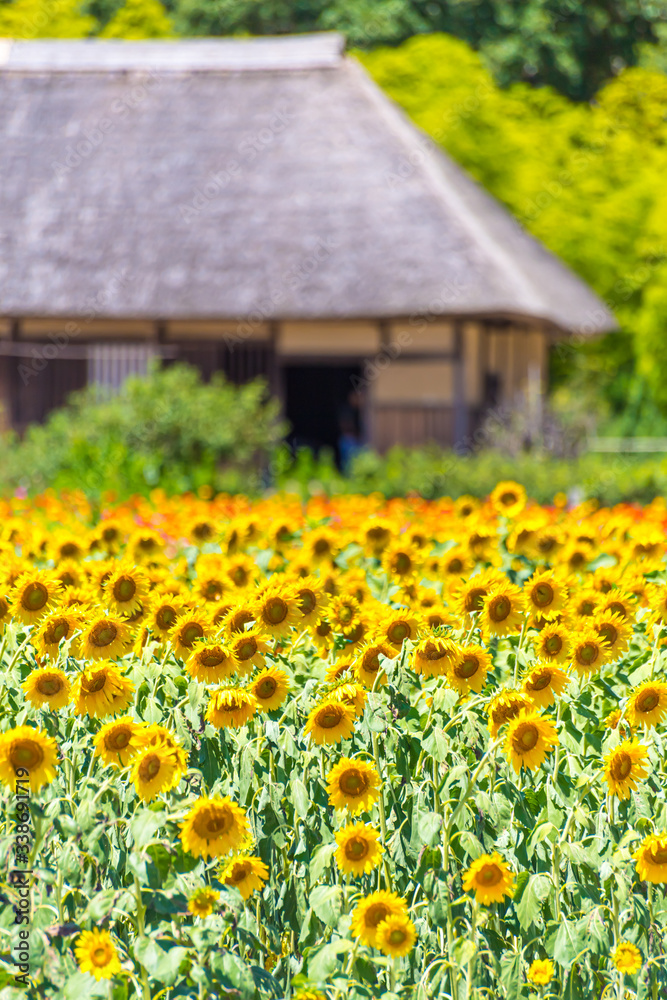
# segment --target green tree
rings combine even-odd
[[[100,33],[100,37],[137,40],[144,39],[170,37],[174,35],[173,26],[162,4],[157,0],[125,0],[124,5],[119,8]]]
[[[81,0],[14,0],[10,3],[0,1],[0,37],[20,39],[31,39],[40,37],[63,38],[81,38],[92,34],[96,26],[96,19],[83,11]]]

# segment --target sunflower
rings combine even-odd
[[[395,532],[394,526],[389,520],[378,517],[368,521],[366,526],[362,526],[361,533],[361,539],[367,554],[379,558],[384,550],[390,543]]]
[[[220,893],[208,887],[202,887],[193,894],[188,901],[187,907],[189,912],[195,916],[204,918],[212,914],[220,897]]]
[[[338,866],[345,874],[361,875],[369,873],[380,864],[384,848],[378,843],[379,833],[371,826],[362,822],[350,824],[336,834],[337,849],[335,855]]]
[[[516,773],[519,774],[522,767],[532,770],[537,769],[543,762],[546,756],[558,742],[558,738],[554,725],[547,719],[542,717],[538,712],[522,710],[516,717],[509,721],[505,745],[505,752]]]
[[[195,647],[195,643],[210,636],[212,631],[212,627],[207,615],[195,611],[185,610],[177,619],[169,632],[169,639],[175,654],[183,660],[189,659]]]
[[[426,677],[434,677],[443,676],[447,673],[456,652],[456,647],[450,640],[437,637],[427,637],[419,641],[413,650],[413,668],[417,674]]]
[[[229,647],[210,641],[196,643],[185,665],[186,672],[195,679],[205,683],[215,683],[227,678],[238,671],[238,663]]]
[[[633,594],[616,589],[608,593],[599,610],[601,614],[618,614],[621,618],[625,619],[630,623],[635,619],[636,605],[636,600]]]
[[[300,579],[296,588],[296,598],[301,617],[295,622],[298,627],[315,625],[319,623],[330,601],[329,595],[325,593],[318,578],[310,575]]]
[[[632,633],[632,625],[619,614],[602,611],[594,615],[592,619],[592,625],[596,632],[608,643],[610,651],[610,659],[615,659],[621,656],[627,651]]]
[[[101,615],[98,614],[84,627],[80,642],[81,656],[88,659],[110,659],[120,656],[125,652],[131,641],[131,630],[129,626],[121,617]]]
[[[128,695],[130,700],[134,692],[134,686],[130,680],[124,677],[119,669],[111,663],[101,663],[88,667],[77,678],[73,686],[72,693],[75,714],[102,717],[113,714],[128,707]]]
[[[480,693],[486,681],[486,675],[492,664],[490,654],[482,647],[478,645],[466,645],[462,646],[455,646],[447,674],[448,683],[462,694],[466,694],[470,690]]]
[[[126,550],[130,559],[136,562],[141,562],[145,563],[154,560],[161,555],[165,545],[165,538],[157,531],[148,527],[143,527],[136,530],[128,540]]]
[[[265,665],[264,655],[269,651],[268,636],[255,625],[249,629],[232,636],[229,643],[232,653],[239,664],[238,669],[239,673],[248,674],[252,672],[253,667],[263,669]]]
[[[371,947],[376,946],[377,932],[379,925],[390,917],[395,916],[407,919],[408,915],[407,903],[396,894],[392,892],[378,891],[363,899],[359,902],[352,914],[351,933],[356,937],[361,939],[362,943]]]
[[[667,834],[658,834],[654,833],[647,836],[633,855],[636,865],[637,873],[640,879],[656,884],[667,884]]]
[[[492,738],[496,737],[500,729],[504,724],[518,716],[521,711],[532,709],[534,704],[531,698],[525,693],[512,690],[505,690],[494,696],[486,709],[488,720],[489,731]]]
[[[313,563],[331,563],[340,548],[338,533],[332,528],[324,526],[316,529],[304,535],[302,542],[304,553]]]
[[[180,781],[181,773],[187,771],[188,753],[165,726],[154,724],[140,729],[139,738],[143,747],[166,747],[176,759],[178,770],[174,777],[173,788]]]
[[[69,680],[63,671],[59,669],[46,667],[33,670],[22,684],[26,699],[36,708],[48,707],[52,712],[65,707],[70,699],[71,688]]]
[[[112,938],[108,931],[96,929],[92,931],[84,931],[78,936],[75,948],[75,954],[81,973],[89,972],[97,981],[101,979],[110,979],[122,972],[118,954]]]
[[[340,681],[341,679],[350,680],[353,661],[350,657],[342,656],[327,667],[326,676],[327,683],[334,683]]]
[[[330,804],[336,809],[346,809],[353,815],[370,810],[381,794],[381,782],[376,768],[363,759],[354,759],[345,757],[341,759],[327,775],[327,789]]]
[[[181,829],[181,839],[184,850],[197,857],[218,857],[243,848],[250,836],[250,829],[246,813],[228,797],[201,797],[191,807]]]
[[[487,640],[494,636],[504,636],[519,631],[524,623],[525,600],[520,588],[508,582],[491,587],[486,595],[482,600],[482,609],[480,620],[483,635]]]
[[[667,713],[667,684],[662,682],[649,682],[642,683],[632,694],[627,705],[626,712],[631,725],[635,727],[642,725],[648,728],[660,725]]]
[[[239,554],[230,558],[225,568],[225,575],[237,590],[245,590],[256,580],[257,568],[253,560],[248,556],[244,554]]]
[[[358,655],[353,664],[354,675],[365,687],[370,688],[384,686],[387,682],[387,676],[385,671],[381,669],[380,657],[394,658],[395,652],[387,643],[379,641],[371,641],[363,645],[360,649]]]
[[[568,663],[569,657],[570,633],[564,624],[558,623],[547,623],[533,639],[533,645],[538,659],[548,663]]]
[[[526,505],[527,499],[526,492],[523,486],[513,481],[504,481],[497,484],[489,497],[490,502],[497,513],[508,518],[513,518],[522,512]]]
[[[29,779],[31,791],[35,792],[55,779],[58,753],[55,740],[40,730],[29,726],[19,726],[0,735],[0,780],[14,791],[17,778],[22,781]]]
[[[382,565],[389,579],[393,581],[403,583],[421,576],[420,570],[424,561],[408,540],[402,544],[396,540],[385,549],[382,558]]]
[[[476,859],[464,874],[463,881],[463,887],[465,891],[473,891],[477,902],[487,906],[493,902],[502,902],[505,896],[512,896],[514,892],[513,873],[497,851],[491,855],[485,854]]]
[[[56,607],[63,591],[62,584],[50,573],[43,570],[33,569],[24,573],[17,579],[9,597],[14,615],[25,624],[32,624],[50,612]]]
[[[555,968],[553,963],[548,959],[536,959],[531,964],[527,972],[527,977],[528,981],[536,985],[547,985],[552,979],[555,973]]]
[[[361,605],[357,600],[349,596],[339,596],[333,598],[328,608],[328,619],[333,629],[339,633],[343,633],[351,628],[359,618],[361,611]]]
[[[148,606],[145,627],[151,631],[153,637],[160,642],[166,641],[177,620],[186,611],[184,601],[171,595],[159,594],[152,599]]]
[[[237,856],[232,858],[221,867],[220,878],[225,885],[237,888],[245,901],[256,891],[261,891],[264,882],[268,879],[269,873],[267,865],[263,863],[259,857],[251,856]]]
[[[629,798],[631,791],[636,790],[638,781],[642,780],[647,776],[648,772],[646,765],[648,754],[647,748],[636,740],[627,740],[620,743],[605,756],[604,780],[608,783],[609,793],[623,799]]]
[[[134,758],[130,776],[139,797],[145,802],[152,801],[161,793],[169,790],[175,787],[181,779],[182,774],[177,757],[169,748],[163,745],[144,746]]]
[[[325,656],[328,651],[331,650],[334,644],[335,634],[330,623],[326,621],[321,620],[318,624],[311,626],[310,635],[315,646],[321,656]]]
[[[590,626],[579,629],[571,637],[568,651],[570,660],[580,676],[588,676],[599,670],[611,657],[611,648],[608,642],[598,634],[594,627]]]
[[[258,626],[268,635],[275,637],[287,637],[302,617],[296,584],[284,583],[275,583],[271,582],[263,589],[254,601],[255,615]]]
[[[149,588],[149,579],[145,572],[129,563],[122,562],[117,564],[106,580],[104,587],[104,596],[106,605],[113,614],[129,617],[141,606],[147,603]]]
[[[413,949],[416,939],[416,928],[408,916],[390,915],[377,926],[375,946],[386,955],[394,958],[407,955]]]
[[[142,745],[141,728],[129,715],[103,725],[94,739],[95,753],[100,756],[106,765],[126,766],[130,760],[138,751]]]
[[[254,604],[250,599],[244,602],[235,602],[220,621],[220,626],[224,633],[244,633],[246,625],[256,622],[257,610]]]
[[[536,664],[524,678],[522,684],[522,689],[533,701],[537,705],[541,707],[547,707],[555,702],[556,697],[562,693],[570,682],[570,678],[566,672],[555,666],[544,664]]]
[[[354,709],[344,702],[332,698],[328,698],[313,708],[309,714],[305,727],[305,734],[309,736],[314,744],[321,745],[338,743],[351,737],[354,731],[354,722],[355,714]]]
[[[565,580],[553,572],[537,571],[526,582],[523,587],[523,592],[526,598],[528,608],[532,611],[533,615],[548,620],[555,618],[564,610],[568,595],[568,589]]]
[[[289,690],[288,674],[283,670],[273,667],[267,667],[253,678],[248,688],[255,698],[259,711],[269,712],[280,707],[284,702]]]
[[[329,696],[344,702],[352,708],[356,717],[363,715],[364,708],[367,700],[367,691],[361,684],[354,682],[344,680],[329,692]]]
[[[383,616],[378,623],[376,631],[376,639],[392,648],[391,656],[396,656],[401,650],[404,642],[408,640],[415,641],[419,638],[420,623],[416,618],[400,611],[393,611]]]
[[[612,955],[612,960],[619,973],[633,975],[641,968],[642,962],[642,956],[640,951],[633,943],[622,941],[617,946]]]
[[[197,577],[194,583],[194,592],[199,597],[206,602],[219,602],[230,587],[228,583],[225,579],[224,581],[222,572],[210,571],[200,572],[198,563]]]
[[[80,564],[73,560],[67,560],[58,564],[53,571],[53,575],[55,579],[59,580],[63,588],[67,588],[80,587],[84,582],[84,578]]]
[[[234,688],[223,688],[213,693],[210,700],[205,718],[218,728],[239,728],[245,725],[256,713],[258,709],[258,703],[251,691],[239,687]]]

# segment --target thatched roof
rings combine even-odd
[[[159,42],[75,41],[0,42],[0,315],[175,318],[236,318],[257,315],[265,319],[409,316],[415,314],[532,316],[566,330],[597,331],[614,327],[614,319],[584,283],[518,226],[511,216],[419,131],[379,90],[357,62],[344,56],[341,36],[334,34],[272,39]]]

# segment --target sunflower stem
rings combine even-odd
[[[381,789],[378,802],[382,840],[385,850],[383,854],[383,866],[385,881],[385,886],[388,892],[392,892],[392,882],[387,853],[388,848],[386,818],[384,804],[384,796]],[[377,733],[372,732],[372,740],[373,752],[377,771],[379,776],[382,777]]]
[[[145,911],[142,898],[142,890],[138,877],[134,874],[134,880],[137,908],[137,927],[139,938],[145,937]],[[141,975],[143,1000],[151,1000],[151,996],[147,970],[143,963],[139,963]]]
[[[473,994],[473,987],[474,969],[476,953],[475,951],[477,920],[477,903],[475,898],[472,902],[471,923],[471,942],[473,946],[473,951],[467,962],[466,975],[466,1000],[472,1000]]]
[[[518,677],[519,659],[527,629],[528,618],[526,617],[523,622],[518,645],[515,653],[515,657],[513,681],[513,687],[516,689]]]

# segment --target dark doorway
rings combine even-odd
[[[362,443],[362,420],[360,395],[355,386],[361,377],[361,369],[359,365],[329,366],[293,365],[284,368],[284,380],[286,404],[286,416],[291,426],[289,441],[293,448],[310,447],[317,455],[325,447],[334,453],[337,465],[341,468],[346,466],[350,456]]]

